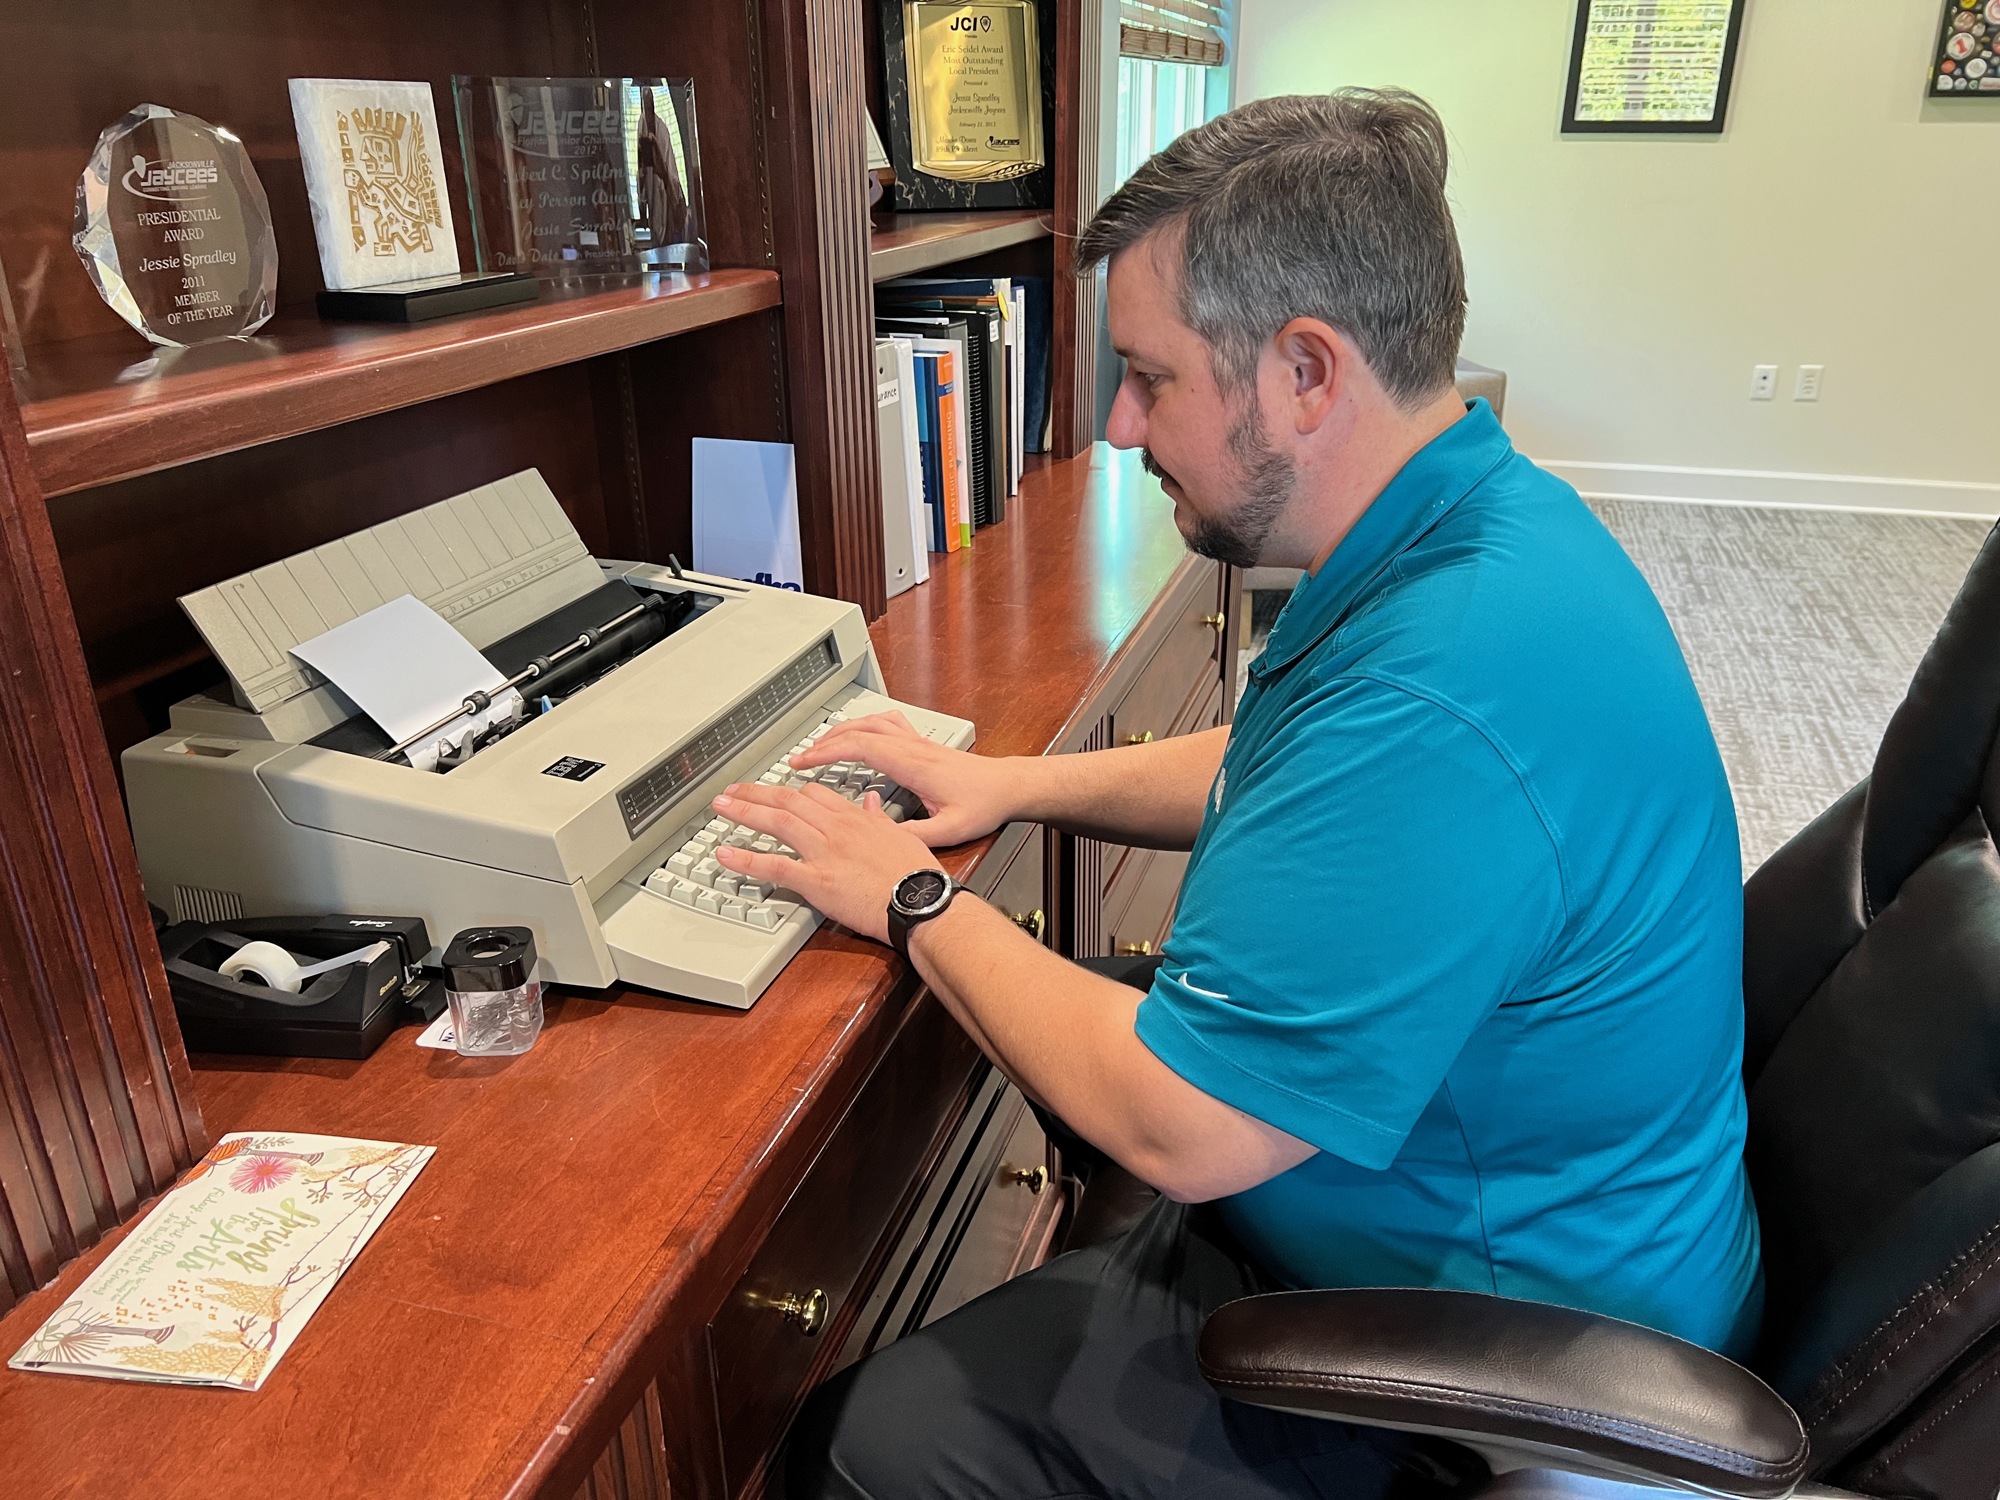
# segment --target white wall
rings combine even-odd
[[[1471,304],[1465,355],[1509,372],[1508,422],[1518,446],[1591,492],[1995,513],[2000,496],[2000,97],[1947,102],[1924,98],[1940,0],[1749,0],[1726,132],[1722,136],[1562,137],[1558,131],[1576,0],[1496,0],[1438,7],[1404,0],[1243,0],[1237,60],[1239,100],[1353,84],[1409,86],[1437,105],[1453,138],[1452,193],[1468,264]],[[1801,362],[1827,366],[1820,402],[1794,404],[1791,383]],[[1753,365],[1783,365],[1776,402],[1748,399]]]

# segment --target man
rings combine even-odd
[[[1361,92],[1259,101],[1187,134],[1139,170],[1100,212],[1078,247],[1086,265],[1108,259],[1110,331],[1128,366],[1108,428],[1115,445],[1144,448],[1191,548],[1222,560],[1309,569],[1256,664],[1233,727],[1165,743],[1050,759],[988,759],[945,750],[882,718],[845,725],[797,763],[864,760],[920,793],[932,816],[904,825],[816,789],[732,788],[718,809],[794,847],[798,862],[724,849],[731,868],[790,885],[856,932],[900,939],[925,979],[1001,1069],[1073,1132],[1165,1195],[1122,1240],[1060,1258],[866,1360],[819,1391],[794,1434],[788,1478],[795,1496],[1379,1496],[1441,1492],[1465,1472],[1445,1445],[1224,1402],[1199,1379],[1191,1352],[1203,1320],[1222,1300],[1272,1286],[1403,1285],[1466,1288],[1591,1308],[1742,1354],[1759,1316],[1758,1240],[1742,1157],[1739,857],[1730,798],[1706,720],[1666,621],[1642,579],[1572,491],[1515,454],[1488,407],[1465,408],[1451,383],[1465,305],[1438,118],[1411,95]],[[1025,818],[1148,846],[1193,849],[1174,934],[1145,995],[1049,954],[976,899],[938,903],[930,851]]]

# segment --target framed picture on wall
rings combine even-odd
[[[1562,123],[1564,133],[1720,133],[1723,128],[1746,0],[1579,0]]]
[[[1959,96],[2000,93],[2000,0],[1946,0],[1937,47],[1933,59],[1930,88],[1934,95]]]

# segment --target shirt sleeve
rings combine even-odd
[[[1487,735],[1446,706],[1375,678],[1343,678],[1302,693],[1247,764],[1226,764],[1221,800],[1189,872],[1159,977],[1137,1012],[1137,1035],[1165,1064],[1204,1092],[1322,1150],[1370,1170],[1388,1167],[1473,1031],[1532,973],[1565,921],[1559,849],[1523,783]]]

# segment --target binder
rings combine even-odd
[[[936,540],[933,550],[951,552],[971,543],[970,474],[965,452],[969,438],[967,420],[956,378],[957,344],[947,339],[916,338],[912,340],[915,357],[930,372],[926,409],[932,432],[930,471],[934,482]]]
[[[980,301],[1001,311],[1003,342],[1007,357],[1005,422],[1009,440],[1007,495],[1017,495],[1027,453],[1046,451],[1041,432],[1046,422],[1050,309],[1047,277],[932,277],[912,276],[883,283],[879,291],[887,299],[919,307],[929,300],[945,313],[955,311],[962,300]]]
[[[905,333],[950,339],[957,349],[954,371],[969,430],[968,460],[973,524],[987,524],[1004,516],[1005,469],[1003,417],[999,409],[1002,375],[997,329],[989,333],[989,323],[998,315],[979,308],[926,308],[903,305],[887,309],[877,322],[878,332]]]
[[[929,551],[946,552],[945,507],[938,433],[939,424],[937,394],[937,353],[913,350],[913,365],[917,379],[917,411],[920,429],[920,449]]]
[[[904,417],[905,397],[893,340],[877,340],[875,351],[877,421],[881,471],[886,596],[894,598],[915,585],[917,552],[913,544],[908,469],[904,447]]]
[[[899,384],[904,394],[902,411],[906,473],[906,492],[909,497],[910,528],[916,583],[928,581],[929,528],[925,509],[923,468],[920,450],[917,405],[920,397],[915,369],[913,348],[908,338],[892,337],[888,341],[897,364]]]

